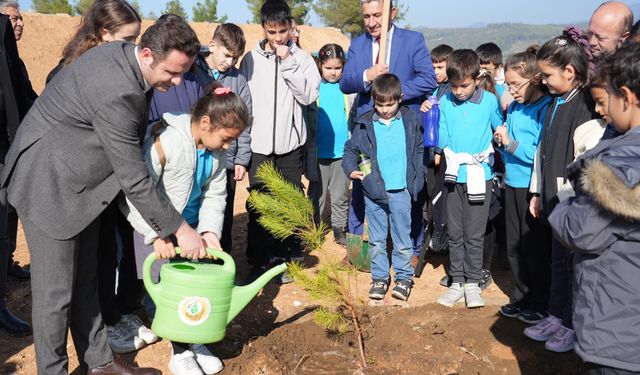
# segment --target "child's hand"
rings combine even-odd
[[[239,181],[243,180],[246,174],[247,170],[245,166],[239,165],[235,165],[235,171],[234,180]]]
[[[379,75],[388,73],[388,65],[386,64],[377,64],[366,70],[366,76],[368,81],[371,82],[376,79]]]
[[[420,108],[420,111],[425,113],[427,112],[431,109],[433,104],[428,100],[425,100],[422,104]]]
[[[439,154],[435,154],[434,157],[434,165],[437,167],[439,167],[441,163],[441,155]]]
[[[349,176],[350,179],[355,180],[363,180],[364,178],[365,177],[363,172],[361,171],[353,171]]]
[[[500,125],[502,126],[498,126],[494,134],[494,138],[495,138],[497,143],[500,145],[508,146],[510,143],[510,137],[509,137],[507,129],[505,125]]]
[[[201,236],[205,247],[214,249],[219,250],[223,249],[222,248],[219,239],[216,234],[215,234],[211,232],[203,232]]]
[[[536,195],[533,195],[531,199],[529,205],[529,211],[531,215],[535,218],[538,218],[540,215],[540,197]]]
[[[153,243],[153,246],[157,259],[169,259],[175,257],[176,253],[175,248],[172,242],[168,239],[157,238]]]
[[[290,48],[286,45],[277,45],[275,51],[276,56],[282,60],[283,60],[289,57],[290,55]]]

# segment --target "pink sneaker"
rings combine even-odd
[[[524,331],[524,335],[535,341],[543,342],[548,340],[560,329],[562,321],[558,318],[554,316],[550,315],[547,318],[543,319],[539,322],[533,326],[528,327]]]
[[[556,332],[545,344],[545,349],[554,352],[559,353],[563,353],[568,352],[574,349],[575,341],[576,336],[573,330],[565,327],[561,326]]]

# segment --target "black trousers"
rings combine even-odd
[[[515,281],[515,288],[510,302],[519,302],[525,307],[541,313],[546,313],[549,299],[550,269],[550,256],[548,246],[538,246],[539,241],[549,243],[548,233],[541,225],[529,212],[529,194],[527,188],[514,188],[506,186],[505,190],[504,205],[505,215],[507,256]]]
[[[264,266],[268,265],[271,256],[286,258],[290,257],[292,252],[300,248],[299,240],[292,236],[282,241],[276,239],[263,227],[258,222],[259,214],[247,205],[247,211],[249,215],[247,239],[247,257],[250,264],[254,266]],[[301,180],[303,169],[303,156],[302,147],[283,155],[264,155],[256,153],[252,154],[249,176],[250,190],[260,190],[264,189],[264,185],[256,178],[256,173],[259,166],[267,162],[272,162],[287,181],[302,189]]]
[[[7,270],[9,259],[11,259],[16,248],[16,241],[18,221],[18,216],[16,211],[11,205],[0,205],[0,308],[6,307],[7,277]]]
[[[220,242],[223,250],[228,253],[231,253],[232,249],[232,233],[233,217],[235,193],[237,182],[234,178],[235,174],[235,170],[226,170],[227,178],[226,187],[227,191],[226,202],[222,232]]]
[[[141,305],[141,301],[144,294],[144,287],[142,281],[137,278],[134,247],[133,242],[133,229],[118,207],[118,198],[114,200],[100,216],[97,274],[98,278],[98,292],[102,314],[105,324],[114,326],[120,319],[122,314],[131,313]],[[119,261],[118,247],[122,249],[122,256]],[[116,273],[118,277],[118,286],[116,292]],[[120,238],[121,244],[117,243]]]
[[[567,328],[573,328],[572,319],[573,310],[572,309],[572,294],[573,272],[573,254],[568,251],[561,243],[551,236],[551,280],[548,313],[562,319],[562,324]]]

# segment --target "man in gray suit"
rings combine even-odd
[[[157,190],[148,175],[141,149],[142,138],[145,133],[146,111],[154,88],[163,91],[181,82],[183,73],[190,68],[199,49],[198,39],[187,23],[177,17],[169,17],[151,26],[142,37],[138,47],[124,42],[112,42],[91,49],[56,75],[25,117],[6,157],[6,164],[0,181],[7,190],[8,202],[15,207],[23,223],[31,258],[33,307],[32,315],[38,372],[42,374],[68,374],[68,359],[66,351],[67,332],[70,328],[81,366],[91,374],[158,374],[157,370],[131,367],[113,355],[108,345],[106,330],[101,318],[97,292],[96,261],[99,215],[113,200],[123,195],[131,200],[151,227],[163,238],[174,234],[186,257],[197,258],[206,255],[200,235],[186,223],[163,193]]]

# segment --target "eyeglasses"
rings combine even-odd
[[[507,88],[510,92],[517,93],[521,90],[533,80],[541,77],[541,76],[540,72],[529,79],[522,83],[516,86],[509,85],[508,83],[506,84]]]

